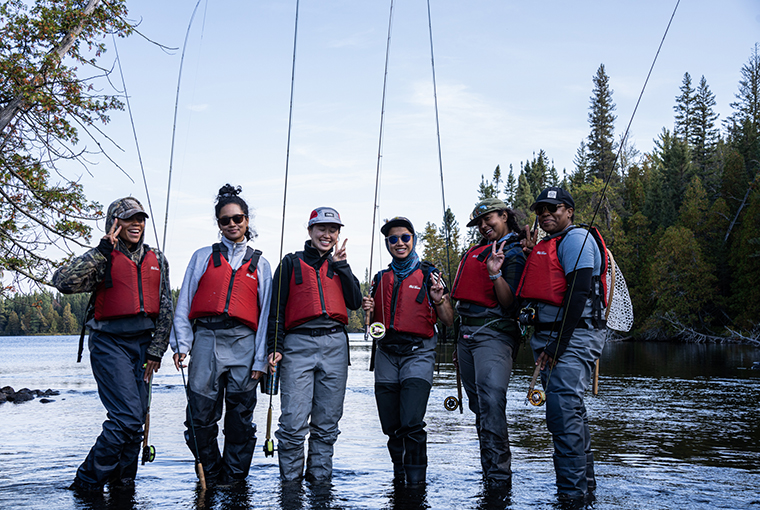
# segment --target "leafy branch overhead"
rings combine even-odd
[[[109,72],[97,62],[106,50],[105,38],[112,34],[123,38],[132,33],[133,28],[128,21],[125,0],[76,0],[7,0],[0,3],[0,224],[0,277],[7,276],[15,283],[24,277],[44,284],[60,252],[50,251],[43,257],[46,248],[55,246],[65,256],[76,246],[83,246],[90,238],[90,221],[103,215],[100,204],[87,200],[76,175],[89,170],[93,156],[103,153],[104,135],[101,128],[109,121],[109,111],[123,109],[117,93],[104,93],[97,87],[106,83]]]

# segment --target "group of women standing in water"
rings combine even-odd
[[[94,292],[93,316],[89,318],[91,359],[101,398],[109,413],[100,437],[77,473],[72,489],[84,492],[133,485],[146,408],[145,387],[169,344],[177,370],[190,355],[185,439],[208,480],[225,483],[247,477],[256,442],[252,413],[257,402],[256,385],[266,373],[280,372],[281,414],[276,435],[281,480],[319,482],[331,479],[333,449],[343,408],[348,366],[348,310],[360,309],[386,328],[374,354],[376,404],[397,482],[415,486],[426,481],[427,454],[424,416],[432,384],[438,321],[450,328],[457,321],[457,360],[478,434],[484,479],[487,487],[509,487],[512,472],[506,415],[507,388],[521,333],[517,322],[519,290],[526,262],[538,252],[534,233],[521,234],[513,212],[499,199],[484,199],[473,209],[468,226],[477,226],[483,240],[464,254],[449,293],[440,271],[417,255],[417,235],[411,221],[399,215],[380,228],[393,261],[374,276],[368,295],[364,297],[347,261],[346,241],[338,242],[343,220],[334,208],[320,206],[311,212],[304,250],[284,256],[272,277],[269,262],[248,244],[255,236],[247,204],[240,196],[241,188],[227,185],[219,190],[214,210],[221,241],[194,252],[185,274],[171,325],[168,300],[168,267],[162,254],[142,243],[146,213],[133,197],[112,203],[102,244],[57,272],[53,281],[61,292]],[[573,328],[565,327],[562,337],[546,338],[548,328],[537,323],[533,347],[538,362],[545,364],[543,382],[557,391],[548,397],[547,417],[554,439],[559,496],[573,499],[585,497],[593,486],[593,460],[582,393],[590,378],[589,358],[601,349],[591,331],[574,343],[573,330],[590,312],[583,307],[590,298],[591,276],[600,274],[592,242],[588,268],[569,267],[572,254],[589,251],[566,240],[557,253],[558,240],[571,230],[573,199],[560,188],[548,188],[533,205],[543,229],[553,236],[554,255],[539,269],[559,280],[584,269],[574,288]],[[136,304],[123,310],[108,305],[109,301],[128,297]],[[225,407],[223,453],[217,447],[218,425]],[[555,366],[569,366],[562,377],[550,375]],[[549,303],[540,292],[533,292],[531,300]],[[543,325],[563,320],[560,311]],[[544,318],[557,311],[540,308]]]

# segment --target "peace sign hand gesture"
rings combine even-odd
[[[501,243],[497,250],[497,243],[495,240],[492,246],[491,255],[487,261],[487,268],[489,275],[496,275],[500,273],[502,265],[505,259],[505,255],[503,251],[506,241],[506,240]]]
[[[346,259],[346,247],[347,239],[345,239],[341,247],[336,250],[333,256],[333,260],[334,262],[347,260]]]
[[[122,228],[119,224],[118,226],[116,220],[110,230],[102,239],[107,240],[115,247],[118,242],[118,236]]]

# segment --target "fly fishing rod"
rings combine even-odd
[[[393,11],[394,0],[391,0],[388,27],[384,70],[383,87],[381,105],[381,111],[375,181],[373,208],[369,266],[368,269],[368,278],[372,279],[372,271],[377,210],[379,205],[378,202],[380,178],[384,124],[384,119],[386,95],[388,67],[392,31]],[[385,327],[381,322],[376,322],[370,325],[371,311],[365,311],[365,325],[364,340],[366,343],[371,335],[372,340],[369,369],[370,371],[374,370],[377,346],[377,342],[385,336]]]
[[[176,130],[176,122],[183,64],[190,31],[198,8],[202,0],[198,0],[193,10],[186,32],[181,56],[175,103],[174,122],[172,137],[170,158],[169,179],[167,187],[167,195],[162,247],[161,251],[162,257],[159,261],[159,267],[161,275],[161,284],[162,292],[167,296],[172,306],[169,306],[169,318],[173,325],[174,311],[172,295],[166,271],[165,251],[167,232],[171,179]],[[114,45],[129,115],[147,199],[150,216],[157,247],[159,243],[154,214],[136,130],[124,76],[114,37]],[[202,464],[200,458],[186,379],[182,359],[179,359],[178,364],[181,374],[195,451],[193,451],[196,471],[202,490],[205,491],[207,487]],[[156,452],[154,447],[148,444],[150,400],[152,400],[152,373],[150,377],[148,412],[146,414],[145,432],[143,442],[142,465],[155,459]],[[179,345],[177,344],[175,353],[179,351]]]
[[[446,264],[447,277],[450,283],[452,274],[451,267],[450,244],[450,224],[447,206],[445,196],[444,179],[440,131],[436,76],[435,69],[434,49],[430,0],[427,0],[427,8],[429,35],[432,79],[434,103],[438,157],[443,215],[442,220],[445,234]],[[458,407],[461,415],[463,412],[462,389],[461,376],[458,361],[452,354],[456,374],[457,390],[457,397],[450,396],[445,399],[444,406],[447,409],[452,410]],[[446,326],[442,326],[443,331],[444,341],[446,340],[448,335]],[[456,406],[450,409],[455,402],[451,399],[456,399]]]
[[[574,289],[577,277],[576,269],[591,231],[604,199],[612,177],[615,172],[615,167],[620,158],[632,124],[665,40],[681,0],[677,0],[674,8],[658,47],[630,118],[620,143],[614,160],[604,181],[604,185],[587,230],[573,268],[574,277],[566,292],[565,296],[571,295]],[[546,341],[545,347],[547,347],[554,333],[556,324],[560,322],[559,330],[557,334],[557,345],[549,369],[546,386],[551,377],[562,337],[569,307],[569,299],[562,306],[558,308],[554,323]],[[535,372],[533,381],[526,397],[530,403],[537,406],[543,404],[544,399],[535,399],[537,403],[532,399],[533,389],[537,375]],[[562,321],[558,321],[559,313],[564,310]],[[536,372],[540,372],[540,365],[536,365]],[[606,254],[601,254],[604,260]]]
[[[291,78],[290,96],[284,182],[280,246],[279,256],[280,264],[278,271],[277,302],[273,352],[271,365],[265,392],[269,395],[269,405],[267,413],[267,424],[266,437],[263,447],[265,457],[274,456],[275,449],[271,434],[273,413],[273,397],[277,392],[280,373],[277,366],[276,359],[280,328],[280,313],[283,264],[284,239],[289,169],[289,159],[291,139],[294,90],[296,62],[299,7],[299,0],[296,0]]]

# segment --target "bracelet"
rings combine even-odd
[[[491,281],[495,281],[496,280],[502,276],[502,274],[501,269],[498,273],[493,275],[489,274],[489,278]]]
[[[434,300],[433,304],[436,306],[442,305],[444,303],[445,299],[442,297],[440,301],[436,302]]]

